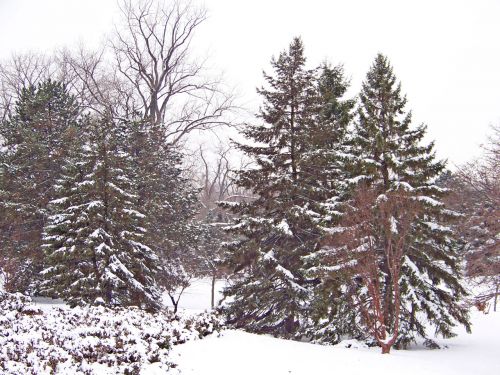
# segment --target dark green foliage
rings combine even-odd
[[[300,161],[303,192],[309,199],[305,208],[309,214],[313,214],[316,222],[326,230],[335,224],[339,214],[335,204],[349,191],[346,180],[350,166],[355,158],[352,154],[352,140],[350,134],[350,128],[355,100],[343,98],[349,86],[344,77],[343,68],[339,66],[333,68],[325,64],[321,69],[321,73],[317,82],[318,100],[317,113],[313,122],[302,136],[304,147]]]
[[[341,68],[324,66],[318,78],[318,70],[306,70],[301,39],[294,39],[288,51],[281,53],[278,59],[272,61],[275,76],[264,75],[270,89],[257,90],[265,99],[260,115],[264,125],[248,127],[243,133],[253,144],[238,146],[255,161],[257,167],[239,172],[237,184],[258,197],[252,202],[229,205],[234,213],[240,216],[232,231],[243,240],[235,244],[230,262],[239,270],[243,270],[241,278],[225,292],[235,299],[227,309],[229,320],[248,329],[259,332],[270,332],[289,337],[302,335],[307,324],[313,287],[319,282],[316,278],[308,276],[307,270],[311,265],[308,259],[317,250],[319,242],[324,235],[324,227],[332,225],[332,205],[328,202],[338,188],[336,179],[342,173],[339,169],[345,156],[344,141],[354,102],[340,100],[347,88]]]
[[[231,262],[244,271],[240,279],[224,293],[233,296],[234,300],[227,309],[229,320],[254,331],[267,332],[288,336],[296,334],[299,318],[305,313],[304,308],[309,295],[304,276],[301,272],[302,264],[301,257],[308,254],[314,246],[312,241],[319,235],[310,231],[310,218],[300,214],[306,202],[300,194],[301,190],[302,172],[300,168],[300,158],[306,148],[304,135],[309,127],[314,124],[318,103],[318,98],[315,84],[315,71],[306,70],[301,39],[295,39],[287,52],[281,53],[278,59],[271,62],[276,76],[264,75],[270,88],[257,90],[265,100],[259,117],[264,121],[264,125],[248,127],[243,134],[257,145],[239,145],[240,149],[257,162],[257,168],[241,171],[238,176],[238,185],[257,196],[256,200],[249,203],[232,204],[232,211],[240,216],[233,230],[236,235],[244,239],[236,244]]]
[[[193,275],[195,266],[195,249],[199,244],[201,232],[201,226],[193,220],[198,210],[198,191],[183,174],[182,163],[182,156],[179,151],[165,141],[164,132],[161,125],[152,124],[145,122],[138,122],[131,129],[130,151],[133,156],[134,166],[136,173],[138,199],[137,204],[147,215],[145,222],[145,227],[148,233],[148,243],[157,255],[159,259],[157,279],[162,289],[172,292],[178,287],[186,284]]]
[[[340,298],[342,294],[338,283],[322,281],[322,270],[323,255],[322,250],[318,250],[322,241],[338,224],[341,218],[340,205],[346,198],[350,192],[351,186],[348,181],[356,157],[353,153],[352,124],[355,99],[343,99],[349,86],[344,76],[343,68],[339,66],[333,68],[325,64],[322,68],[317,84],[320,103],[319,111],[315,123],[305,135],[307,147],[301,162],[306,189],[304,193],[308,195],[309,199],[306,212],[313,217],[316,224],[322,230],[322,234],[317,244],[318,249],[306,259],[305,266],[307,276],[315,281],[311,299],[308,309],[308,319],[304,329],[305,335],[315,341],[328,342],[336,342],[339,338],[336,334],[343,329],[339,327],[332,327],[332,321],[340,314],[348,319],[352,314],[348,308],[332,304],[332,300]]]
[[[413,210],[418,214],[404,240],[405,244],[401,261],[402,265],[399,281],[401,292],[401,302],[400,325],[397,345],[405,346],[417,336],[425,336],[425,322],[429,322],[436,327],[436,331],[446,337],[452,336],[452,327],[458,322],[469,328],[466,310],[459,304],[465,293],[460,281],[456,239],[447,224],[455,215],[444,207],[440,200],[446,192],[434,183],[444,169],[444,163],[435,160],[433,144],[422,146],[421,142],[425,134],[425,126],[411,127],[411,114],[405,111],[406,99],[402,94],[386,56],[378,55],[363,84],[360,100],[354,143],[357,164],[352,171],[351,181],[357,184],[361,182],[371,190],[375,198],[372,208],[375,222],[369,224],[376,234],[369,237],[372,244],[379,249],[379,261],[380,283],[385,302],[385,319],[388,328],[394,320],[394,294],[388,260],[384,254],[386,247],[397,237],[400,230],[399,224],[407,220],[405,211],[394,211],[390,217],[380,210],[381,203],[395,198],[408,200],[407,212]],[[329,276],[333,282],[342,280],[347,284],[341,288],[346,292],[357,285],[356,274],[359,260],[337,268]],[[359,333],[359,326],[364,324],[360,316],[350,328],[346,323],[342,313],[333,320],[333,326],[347,327],[347,331],[338,333],[355,335]],[[339,310],[345,304],[341,294],[336,300]],[[370,297],[358,290],[358,298],[365,299]],[[334,256],[340,249],[330,249],[330,256]]]
[[[80,154],[65,159],[68,172],[61,181],[58,199],[51,201],[53,213],[46,228],[45,249],[49,266],[43,272],[46,278],[40,289],[42,293],[61,296],[73,305],[83,303],[115,305],[135,305],[156,309],[160,304],[155,276],[158,269],[158,256],[145,244],[147,232],[145,228],[146,217],[138,206],[137,181],[133,160],[125,145],[130,144],[129,131],[135,124],[127,122],[118,122],[106,119],[90,121],[87,131],[87,142],[83,144]]]
[[[44,268],[42,285],[35,289],[40,293],[64,298],[72,304],[101,302],[108,304],[159,306],[157,284],[161,283],[164,289],[173,289],[188,277],[186,272],[200,229],[192,220],[196,212],[197,192],[182,175],[180,154],[165,144],[162,128],[140,121],[119,121],[108,119],[80,119],[78,103],[59,82],[46,81],[38,86],[24,89],[16,108],[16,115],[2,126],[2,142],[0,184],[2,255],[2,267],[9,275],[9,289],[26,291],[30,284],[32,292],[38,283],[39,272]]]
[[[54,186],[61,173],[62,161],[69,149],[67,142],[71,140],[78,125],[79,108],[74,97],[70,95],[63,84],[49,80],[37,85],[23,89],[15,108],[15,113],[9,120],[2,124],[0,138],[3,138],[2,163],[2,198],[1,203],[2,215],[5,220],[0,228],[4,251],[8,252],[11,264],[17,263],[13,270],[16,280],[12,280],[12,289],[25,292],[35,280],[42,261],[40,254],[41,235],[47,216],[47,204],[54,196]]]

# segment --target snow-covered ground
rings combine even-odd
[[[193,280],[188,288],[182,293],[179,304],[179,309],[198,312],[211,309],[211,279],[207,278],[202,279],[197,279]],[[218,305],[222,298],[222,290],[225,284],[225,280],[217,280],[215,286],[215,305]],[[168,306],[173,306],[168,296],[164,296],[164,303]]]
[[[169,359],[178,364],[177,370],[183,375],[267,375],[306,375],[337,374],[350,375],[361,374],[444,375],[486,375],[500,374],[500,312],[485,314],[475,311],[472,313],[473,333],[468,335],[463,329],[457,329],[458,336],[449,340],[437,339],[436,341],[448,347],[444,349],[434,350],[418,347],[408,350],[394,350],[388,355],[379,354],[381,349],[357,347],[345,348],[346,345],[326,346],[290,341],[228,329],[219,335],[212,335],[202,340],[190,342],[174,347]],[[208,280],[200,280],[188,289],[180,304],[185,308],[205,309],[209,307],[210,299],[210,284]]]
[[[409,350],[393,350],[390,355],[382,355],[379,348],[368,348],[354,341],[345,342],[335,346],[324,346],[285,340],[233,330],[227,330],[207,336],[201,340],[190,341],[176,346],[161,361],[142,365],[139,373],[147,375],[171,374],[176,375],[267,375],[310,375],[332,374],[353,375],[357,374],[446,375],[489,375],[500,374],[500,312],[491,312],[487,315],[474,311],[472,315],[473,333],[468,335],[463,329],[457,329],[458,337],[446,340],[441,339],[435,340],[448,348],[436,350],[430,350],[423,347],[415,347]],[[80,343],[66,340],[72,333],[71,320],[84,319],[59,301],[38,298],[33,301],[34,308],[42,311],[43,315],[26,316],[21,314],[19,318],[28,323],[31,318],[46,322],[45,329],[54,330],[59,320],[65,341],[61,347],[83,345],[97,327],[88,327],[89,333],[85,335],[80,334]],[[136,343],[148,347],[156,347],[156,343],[150,343],[142,336],[145,330],[151,330],[156,326],[169,331],[171,327],[138,311],[136,315],[131,311],[120,317],[108,316],[109,312],[88,317],[99,327],[108,321],[125,320],[133,322],[125,326],[138,325],[144,328],[136,332],[131,328]],[[210,308],[210,279],[195,280],[180,299],[180,306],[184,317]],[[14,340],[21,343],[35,340],[42,326],[34,324],[32,333],[18,331],[21,327],[32,327],[31,323],[22,324],[19,320],[16,329],[21,336]],[[89,368],[95,374],[113,374],[120,369],[94,363]],[[57,374],[73,374],[77,366],[58,367]],[[220,300],[224,281],[217,281],[216,301]],[[12,373],[25,368],[11,363],[9,367]],[[168,371],[165,360],[177,365]],[[49,369],[33,364],[34,368],[43,369],[42,373],[49,373]],[[144,352],[144,359],[150,354],[149,349]],[[194,335],[189,331],[185,331],[185,335]],[[143,319],[142,323],[132,323]],[[9,318],[5,316],[0,320]]]
[[[390,355],[382,355],[379,348],[346,348],[342,345],[332,346],[324,346],[277,339],[272,337],[252,334],[234,330],[225,331],[218,337],[213,335],[199,341],[190,342],[175,347],[171,355],[171,360],[179,365],[178,369],[184,375],[227,375],[266,374],[279,375],[364,374],[441,375],[487,375],[500,374],[500,312],[487,314],[473,313],[473,334],[468,334],[460,330],[458,337],[438,342],[448,345],[448,349],[431,350],[423,348],[416,348],[409,350],[393,350]]]

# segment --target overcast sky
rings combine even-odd
[[[262,69],[269,71],[269,59],[286,48],[294,36],[302,36],[309,65],[314,66],[326,59],[335,64],[342,63],[352,83],[351,94],[355,95],[377,52],[382,52],[389,57],[407,95],[416,123],[425,122],[429,129],[429,139],[435,139],[438,155],[454,163],[461,163],[478,154],[478,146],[485,138],[490,124],[500,124],[500,0],[449,1],[441,0],[428,1],[324,0],[250,0],[206,0],[204,3],[209,12],[209,18],[198,31],[196,46],[201,53],[209,52],[212,65],[224,71],[228,84],[235,86],[250,110],[255,110],[259,103],[254,87],[262,85]],[[48,52],[55,47],[83,42],[91,47],[100,43],[104,34],[112,30],[113,19],[117,17],[116,0],[0,0],[0,58],[5,58],[14,52],[21,52],[31,49]]]

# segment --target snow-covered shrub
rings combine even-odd
[[[5,374],[104,374],[139,374],[153,364],[157,368],[167,371],[172,365],[168,359],[168,354],[172,346],[190,340],[201,338],[221,328],[221,322],[214,314],[205,313],[194,316],[175,315],[168,312],[151,314],[137,308],[76,307],[72,309],[56,307],[46,311],[42,311],[32,304],[30,298],[19,294],[2,293],[0,297],[0,373]]]

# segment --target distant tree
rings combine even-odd
[[[218,279],[228,276],[229,272],[224,263],[227,255],[227,243],[232,240],[231,236],[224,230],[234,219],[228,210],[223,209],[220,205],[222,201],[237,203],[251,200],[252,197],[236,185],[234,177],[235,150],[230,146],[225,146],[221,144],[215,154],[211,157],[206,155],[202,148],[199,149],[199,157],[201,161],[201,172],[196,179],[201,187],[200,194],[201,209],[197,217],[202,227],[202,240],[196,251],[197,272],[199,276],[211,277],[211,307],[215,308],[215,284]],[[241,159],[241,167],[246,165]]]
[[[52,77],[56,76],[57,67],[52,58],[40,53],[29,52],[20,54],[13,54],[11,57],[0,62],[0,122],[6,121],[15,114],[15,110],[16,102],[21,98],[22,90],[31,87],[36,87],[43,82],[48,80]],[[64,82],[59,75],[57,75],[59,81]]]
[[[500,127],[493,127],[493,133],[488,144],[483,147],[484,151],[483,157],[475,161],[466,164],[462,166],[444,182],[445,186],[456,191],[451,195],[448,200],[452,207],[464,215],[456,224],[457,230],[465,245],[464,254],[466,261],[466,274],[485,287],[481,293],[475,297],[478,302],[485,302],[493,298],[495,312],[497,308],[497,301],[500,290],[500,158]]]

